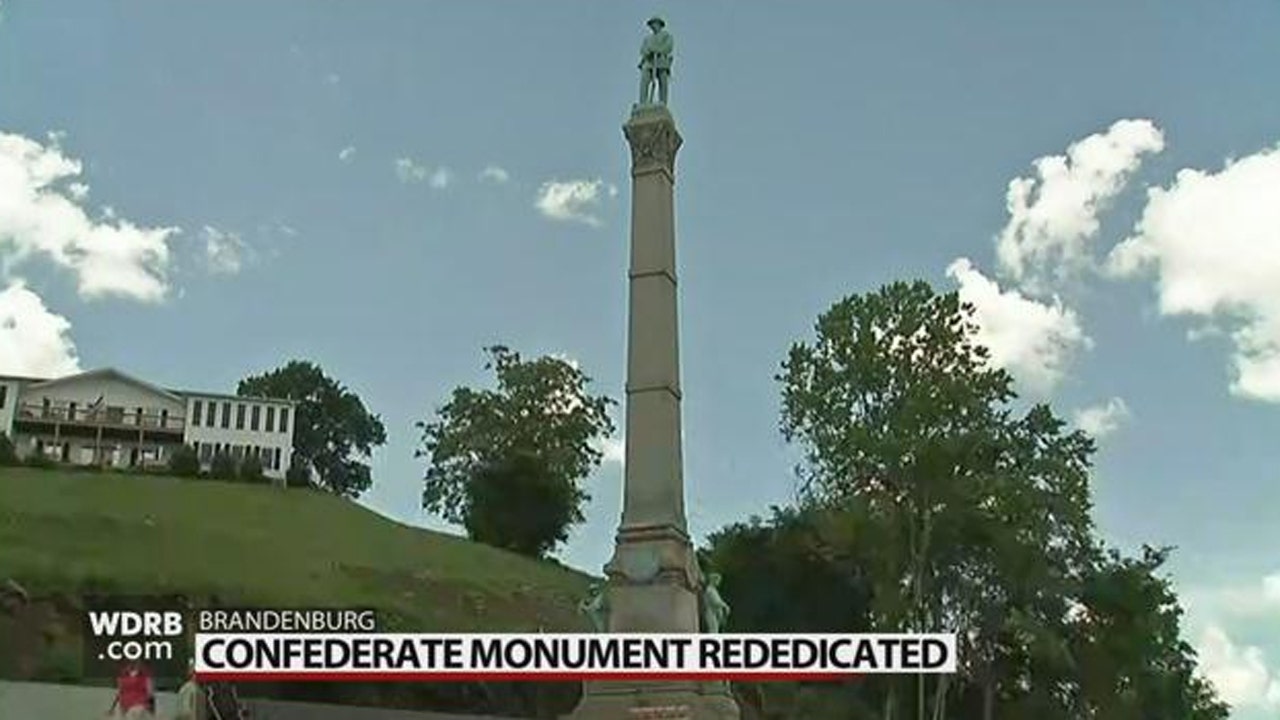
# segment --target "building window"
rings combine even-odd
[[[49,398],[46,397],[42,399],[42,418],[48,418],[50,414],[50,409],[51,403]]]
[[[231,415],[231,404],[225,401],[222,405],[222,416],[221,427],[225,429],[229,428]]]
[[[236,409],[236,423],[235,428],[238,430],[243,430],[245,425],[246,407],[242,404],[237,404]]]
[[[267,432],[274,432],[275,406],[268,406],[266,409],[265,425],[264,430]]]
[[[206,426],[211,427],[215,426],[216,414],[216,403],[210,401],[208,403],[205,421]]]
[[[200,448],[199,457],[202,462],[206,462],[210,461],[214,453],[214,446],[209,443],[203,443]]]
[[[142,426],[144,423],[144,409],[141,407],[137,407],[135,414],[135,421],[138,426]]]
[[[0,408],[4,408],[7,402],[8,386],[6,385],[0,385]]]
[[[193,402],[192,423],[195,426],[200,426],[201,422],[201,417],[203,408],[202,401],[198,400]]]
[[[73,422],[76,420],[77,402],[70,402],[68,408],[68,420]]]
[[[260,415],[261,407],[257,405],[253,405],[251,410],[250,429],[254,431],[258,431],[260,426]]]
[[[289,412],[288,408],[281,408],[280,415],[279,432],[284,433],[288,432],[288,418]]]
[[[163,428],[167,427],[168,415],[168,409],[162,409],[160,413],[160,420],[159,427]]]
[[[280,470],[281,452],[279,447],[273,449],[273,457],[272,464],[273,470]]]

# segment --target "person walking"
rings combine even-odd
[[[117,679],[116,695],[108,713],[108,717],[119,717],[125,720],[150,720],[154,718],[155,700],[154,685],[150,673],[141,663],[133,661],[126,664]]]
[[[201,689],[195,677],[194,663],[189,663],[188,677],[178,690],[177,697],[177,708],[175,712],[174,720],[204,720],[204,716]]]

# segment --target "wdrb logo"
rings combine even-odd
[[[184,613],[171,598],[100,598],[86,608],[84,628],[86,673],[91,676],[114,677],[125,664],[138,663],[145,665],[157,676],[181,676],[188,658],[187,633]]]

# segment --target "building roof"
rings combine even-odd
[[[297,405],[296,401],[287,399],[256,396],[241,396],[232,394],[170,389],[163,388],[146,382],[112,367],[106,367],[54,378],[46,378],[0,375],[0,379],[15,380],[30,384],[31,389],[54,387],[68,381],[97,377],[112,378],[128,383],[179,402],[191,397],[212,398],[226,400],[245,401],[250,400],[292,406]]]
[[[267,402],[276,404],[293,406],[297,404],[295,400],[280,398],[276,398],[264,396],[252,396],[210,392],[182,390],[175,390],[170,391],[185,397],[213,399],[244,402],[248,401]]]
[[[31,389],[38,389],[54,387],[72,381],[95,378],[111,378],[134,385],[146,390],[169,398],[175,401],[181,401],[183,397],[173,392],[146,382],[113,368],[106,367],[34,383]]]

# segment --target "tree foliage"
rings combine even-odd
[[[1039,403],[1019,408],[1010,375],[992,364],[987,350],[978,344],[972,312],[954,293],[937,295],[927,283],[896,283],[839,301],[818,319],[815,340],[793,344],[782,368],[782,434],[805,450],[801,481],[803,504],[825,561],[857,574],[869,592],[867,620],[878,631],[959,632],[961,672],[957,678],[887,678],[879,681],[881,717],[983,717],[1104,717],[1134,685],[1112,683],[1111,693],[1083,681],[1081,659],[1098,650],[1096,636],[1080,633],[1078,607],[1089,607],[1087,588],[1113,576],[1119,562],[1129,583],[1130,598],[1176,637],[1176,599],[1158,581],[1133,579],[1138,570],[1101,551],[1090,517],[1089,475],[1094,443]],[[1123,668],[1139,673],[1138,659],[1165,670],[1147,686],[1163,688],[1158,713],[1115,717],[1217,718],[1220,708],[1194,673],[1194,654],[1169,640],[1128,658]]]
[[[374,449],[386,443],[386,432],[380,417],[370,412],[358,395],[327,375],[314,363],[295,360],[275,370],[240,380],[237,395],[293,400],[297,403],[292,420],[295,466],[314,469],[318,485],[337,495],[353,498],[363,494],[373,483],[368,461]]]
[[[568,538],[568,529],[577,517],[586,494],[569,479],[552,474],[539,456],[526,452],[519,452],[479,469],[468,485],[468,505],[463,523],[471,539],[533,557],[542,557]]]
[[[565,513],[555,512],[555,518],[567,518],[566,527],[582,520],[581,505],[588,497],[579,484],[603,458],[597,442],[612,435],[614,428],[608,412],[612,399],[589,392],[590,379],[574,363],[550,355],[528,360],[503,345],[485,348],[489,357],[484,369],[494,371],[497,389],[456,388],[433,419],[416,424],[423,434],[416,456],[427,458],[423,498],[424,508],[452,522],[466,523],[474,497],[486,497],[494,483],[505,482],[511,497],[555,497],[570,504]],[[524,455],[538,459],[539,472],[500,475],[527,461],[516,460]],[[492,517],[495,509],[486,506],[472,521]],[[478,477],[487,485],[473,494],[471,486]],[[534,486],[517,491],[512,484],[526,480]]]

